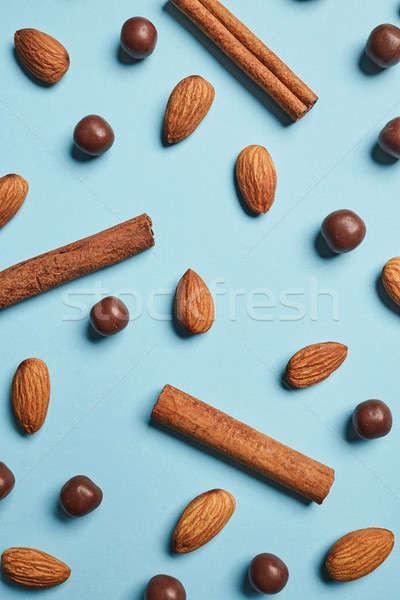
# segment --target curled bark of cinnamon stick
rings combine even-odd
[[[149,248],[154,245],[151,218],[144,214],[101,232],[17,264],[0,272],[0,310],[4,308],[100,269],[124,260]]]
[[[328,494],[334,481],[334,470],[294,450],[203,402],[167,384],[162,391],[152,412],[152,419],[189,437],[200,443],[217,451],[263,476],[268,478],[310,500],[321,504]]]
[[[184,14],[253,80],[273,98],[282,109],[290,115],[293,120],[298,120],[312,108],[318,98],[306,84],[290,70],[288,66],[282,61],[238,19],[217,0],[170,0]]]

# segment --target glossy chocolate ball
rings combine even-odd
[[[382,130],[379,137],[379,145],[384,152],[397,159],[400,159],[400,117],[397,117],[389,122]]]
[[[366,49],[366,53],[369,58],[381,68],[386,68],[396,64],[400,61],[400,29],[394,25],[388,24],[383,24],[376,27],[371,33],[367,42]]]
[[[127,20],[124,24],[121,31],[121,46],[128,56],[134,59],[142,59],[147,57],[153,52],[157,42],[157,31],[155,27],[148,19],[140,17],[134,17]]]
[[[91,323],[94,329],[101,335],[106,336],[110,336],[123,330],[127,325],[129,321],[129,312],[127,307],[119,298],[110,296],[103,299],[92,307],[90,314]]]
[[[332,251],[336,253],[342,253],[350,251],[357,247],[364,239],[366,232],[366,227],[364,221],[355,213],[350,210],[342,209],[329,214],[325,219],[322,224],[321,232],[326,242]]]
[[[110,125],[102,117],[95,115],[88,115],[81,120],[76,126],[74,132],[74,142],[78,149],[91,156],[98,156],[106,152],[112,145],[114,141],[114,133]]]
[[[96,509],[102,503],[103,495],[101,488],[96,485],[91,479],[85,476],[79,475],[72,478],[64,484],[60,494],[60,504],[68,515],[74,517],[80,517],[85,515]]]
[[[391,431],[392,425],[392,416],[390,408],[383,402],[379,400],[367,400],[357,406],[353,414],[353,425],[356,432],[361,438],[368,439],[373,439],[385,436]]]
[[[2,462],[0,462],[0,500],[7,496],[13,488],[15,484],[15,478],[11,470]]]
[[[178,579],[167,575],[155,575],[149,582],[145,594],[145,600],[186,600],[186,593],[184,587]]]
[[[249,578],[252,585],[258,592],[266,594],[275,594],[281,591],[286,586],[289,576],[288,568],[280,558],[272,554],[264,553],[256,556],[251,563],[249,570]]]

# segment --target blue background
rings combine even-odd
[[[132,259],[1,312],[0,458],[14,470],[17,482],[13,493],[0,504],[0,549],[18,545],[41,548],[67,562],[73,570],[69,582],[42,595],[60,600],[73,598],[139,600],[148,579],[161,571],[182,579],[190,600],[237,600],[251,595],[244,577],[250,559],[259,552],[275,552],[287,562],[292,577],[280,598],[394,599],[398,592],[398,548],[375,573],[353,584],[327,583],[319,569],[328,546],[347,531],[370,526],[388,527],[397,534],[400,522],[398,365],[399,313],[381,299],[377,280],[384,262],[399,253],[399,166],[385,161],[373,148],[382,125],[399,114],[399,67],[375,75],[358,62],[368,34],[380,22],[400,23],[398,0],[274,0],[227,0],[227,5],[266,42],[320,95],[320,101],[302,121],[289,126],[262,93],[162,0],[108,1],[79,0],[4,1],[0,26],[0,173],[19,172],[30,182],[29,197],[15,218],[1,232],[0,268],[96,232],[146,211],[153,220],[157,247]],[[336,469],[336,483],[323,506],[307,505],[149,425],[149,414],[160,390],[166,382],[181,388]],[[169,536],[181,511],[194,496],[215,486],[229,490],[237,499],[237,510],[226,529],[209,544],[188,556],[170,555]],[[41,431],[30,439],[16,431],[8,399],[12,376],[19,362],[32,355],[45,359],[51,372],[52,394],[47,420]],[[194,135],[175,147],[163,148],[159,137],[167,97],[180,78],[199,73],[215,85],[216,97],[211,111]],[[256,218],[245,213],[237,197],[232,174],[236,157],[244,146],[255,143],[267,146],[279,172],[276,201],[268,215]],[[13,32],[21,27],[35,27],[58,38],[70,52],[71,68],[59,84],[48,89],[30,80],[19,68],[13,53]],[[217,319],[208,335],[181,338],[169,319],[174,286],[188,267],[195,269],[212,288],[228,291],[216,297]],[[349,357],[328,381],[301,392],[290,392],[281,385],[281,374],[290,355],[306,344],[334,339],[349,345]],[[333,258],[323,258],[314,243],[323,217],[336,208],[352,208],[367,221],[367,238],[355,252]],[[133,313],[141,313],[121,335],[98,341],[88,330],[87,315],[100,285],[109,295],[128,290],[137,297],[125,297]],[[395,423],[390,437],[368,443],[350,441],[346,431],[347,420],[358,402],[379,397],[391,406]],[[71,152],[72,130],[80,118],[90,113],[100,114],[112,124],[117,138],[112,149],[100,159],[79,162]],[[89,475],[104,489],[104,504],[88,517],[76,520],[62,518],[56,506],[61,485],[76,473]],[[118,55],[120,27],[127,17],[145,15],[155,23],[160,34],[156,52],[143,63],[125,64]],[[255,290],[269,290],[271,308],[247,309],[247,302]],[[32,593],[0,582],[2,599],[30,597]],[[299,309],[281,305],[280,293],[296,293],[290,299]],[[336,298],[336,316],[329,296],[319,296],[317,309],[313,287]],[[229,298],[240,290],[234,313]],[[151,311],[147,306],[153,292],[158,294]]]

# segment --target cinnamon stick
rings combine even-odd
[[[162,391],[152,412],[152,419],[189,437],[200,443],[217,451],[261,475],[266,477],[312,501],[321,504],[328,494],[334,480],[334,470],[290,448],[194,397],[167,384]]]
[[[8,268],[0,273],[0,310],[4,308],[100,269],[122,261],[147,249],[154,245],[151,218],[144,214],[101,232],[17,264]]]
[[[217,0],[170,0],[174,5],[182,12],[230,58],[240,68],[275,100],[280,107],[291,116],[292,120],[299,120],[314,105],[318,98],[303,81],[299,78],[266,46],[238,19]]]

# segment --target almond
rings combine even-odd
[[[215,311],[213,299],[204,281],[195,271],[188,269],[179,282],[175,294],[175,315],[178,323],[188,331],[193,334],[206,333],[211,327],[215,318]]]
[[[297,352],[290,360],[287,366],[286,373],[286,377],[289,384],[296,388],[305,388],[325,380],[330,375],[342,364],[346,357],[348,349],[345,345],[335,342],[326,342],[311,345],[304,348]]]
[[[387,293],[390,297],[396,304],[400,305],[400,257],[394,257],[389,260],[385,265],[382,272],[382,281]]]
[[[386,529],[374,528],[368,528],[355,531],[348,534],[339,539],[331,548],[328,553],[325,564],[330,575],[334,580],[342,582],[352,581],[360,578],[370,573],[383,563],[392,551],[394,544],[394,536],[392,532]]]
[[[200,76],[194,75],[182,80],[174,89],[168,101],[164,122],[164,135],[165,139],[168,144],[173,144],[181,141],[193,133],[207,114],[213,102],[215,95],[215,91],[212,85],[206,80]]]
[[[50,391],[50,382],[48,369],[46,363],[39,359],[35,358],[28,358],[20,364],[14,376],[12,384],[12,404],[15,416],[18,423],[28,434],[33,434],[41,428],[46,418],[49,403]]]
[[[271,207],[274,201],[277,182],[277,175],[273,161],[269,153],[263,146],[257,145],[252,145],[243,149],[239,155],[236,164],[236,175],[239,188],[244,199],[250,209],[254,212],[259,214],[266,213]]]
[[[46,83],[51,84],[58,82],[68,70],[70,63],[69,55],[63,45],[54,38],[47,34],[35,29],[29,28],[17,31],[14,36],[15,49],[19,60],[26,69],[33,75],[40,80]]]
[[[198,496],[190,502],[182,514],[175,529],[173,536],[173,546],[176,552],[181,553],[188,553],[197,549],[208,542],[220,532],[230,519],[235,509],[236,505],[234,497],[227,491],[220,489],[213,489]]]
[[[28,190],[28,183],[22,176],[14,174],[9,174],[0,178],[0,228],[4,226],[18,211],[22,205],[26,197]]]
[[[1,563],[3,574],[13,581],[21,585],[32,588],[47,588],[59,585],[64,582],[69,578],[71,571],[69,567],[61,561],[46,553],[32,548],[22,548],[14,547],[4,551],[1,558]]]

